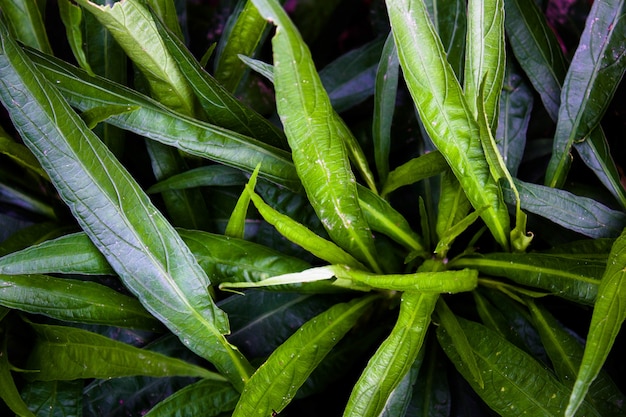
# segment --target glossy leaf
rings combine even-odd
[[[533,321],[538,331],[558,377],[567,386],[572,387],[576,379],[576,375],[583,355],[583,346],[571,332],[560,324],[545,307],[527,300],[527,304],[532,315]],[[603,415],[618,415],[624,412],[626,398],[617,388],[606,372],[602,371],[590,386],[586,400],[591,404]]]
[[[432,22],[438,33],[447,54],[447,59],[459,79],[463,78],[467,23],[467,5],[465,0],[426,0],[425,3],[431,17]]]
[[[485,274],[508,278],[520,284],[547,290],[556,295],[585,304],[592,304],[595,299],[605,263],[601,261],[584,259],[562,255],[554,255],[537,253],[521,254],[492,253],[484,256],[474,258],[464,257],[451,262],[454,268],[474,268]]]
[[[217,58],[215,68],[215,77],[228,91],[235,92],[246,71],[246,66],[239,58],[240,55],[247,56],[252,56],[256,49],[260,44],[269,25],[267,23],[250,0],[243,2],[239,2],[229,20],[224,34],[219,43],[217,53]]]
[[[370,305],[376,297],[366,297],[357,299],[347,303],[338,304],[304,324],[299,330],[277,349],[254,374],[245,388],[234,412],[232,417],[251,416],[255,415],[264,416],[272,415],[272,410],[281,411],[289,404],[297,390],[330,350],[352,327]]]
[[[623,302],[626,295],[626,250],[626,229],[614,243],[599,288],[592,316],[583,357],[565,415],[573,416],[579,408],[591,384],[600,371],[611,349],[622,324],[626,318],[626,307]]]
[[[505,24],[507,36],[512,49],[519,63],[535,89],[539,94],[546,110],[552,119],[556,121],[561,101],[561,86],[567,70],[567,66],[557,38],[548,23],[544,15],[534,0],[506,0],[504,3],[506,15]]]
[[[221,382],[204,379],[182,389],[170,396],[165,400],[160,402],[145,415],[149,417],[171,417],[184,415],[193,416],[203,416],[210,417],[219,416],[221,413],[233,410],[239,398],[239,392],[234,389],[231,385],[225,382]]]
[[[522,209],[540,215],[565,228],[592,238],[617,237],[626,224],[626,214],[609,208],[596,200],[586,197],[578,196],[567,191],[521,181],[515,179],[515,185],[519,192]],[[510,189],[503,183],[504,196],[506,201],[513,203],[515,200]]]
[[[153,185],[147,189],[147,193],[158,193],[167,190],[173,190],[200,187],[221,186],[243,185],[247,182],[247,178],[241,171],[223,165],[209,165],[197,168],[170,177]]]
[[[75,58],[80,66],[82,68],[92,75],[94,74],[88,61],[84,50],[83,49],[83,37],[82,26],[81,26],[83,18],[82,9],[68,0],[62,0],[58,2],[60,15],[66,30],[66,35]]]
[[[494,134],[498,122],[499,100],[503,84],[505,67],[504,7],[504,0],[470,0],[468,4],[467,21],[467,34],[466,57],[464,79],[464,92],[469,106],[474,113],[475,117],[482,117],[481,113],[485,113],[488,127]]]
[[[29,46],[47,53],[52,53],[52,51],[44,24],[42,12],[39,3],[35,1],[23,0],[0,0],[0,7],[9,22],[9,25],[16,35],[17,39]]]
[[[407,411],[413,398],[413,390],[423,365],[424,365],[424,358],[425,346],[420,351],[416,360],[409,371],[395,389],[391,393],[380,415],[382,417],[406,416]]]
[[[258,163],[262,163],[261,176],[294,189],[299,189],[301,185],[290,157],[288,153],[231,131],[174,113],[149,98],[120,85],[99,77],[90,77],[80,70],[51,57],[31,52],[30,57],[34,59],[47,78],[54,82],[71,105],[84,111],[105,105],[137,107],[136,111],[120,114],[108,119],[109,123],[151,139],[177,148],[188,153],[252,172]]]
[[[433,151],[420,156],[409,161],[391,171],[388,176],[381,193],[383,197],[395,190],[403,186],[409,185],[438,174],[446,170],[448,166],[446,161],[442,154],[438,151]]]
[[[529,415],[558,416],[564,412],[568,389],[537,361],[527,354],[520,350],[496,333],[479,324],[459,318],[459,323],[463,328],[482,374],[485,384],[484,388],[478,386],[460,358],[452,343],[450,336],[444,327],[437,328],[437,336],[444,350],[455,366],[485,403],[500,415],[515,416]],[[597,412],[586,403],[581,415],[590,416],[599,416]]]
[[[380,271],[374,252],[374,245],[369,226],[364,218],[359,205],[355,178],[349,163],[347,142],[353,139],[344,123],[335,113],[320,80],[307,47],[287,15],[277,1],[253,1],[263,16],[277,25],[277,31],[273,39],[274,67],[274,82],[277,100],[277,107],[290,145],[295,166],[309,199],[329,234],[337,244],[374,269]]]
[[[409,371],[416,359],[421,348],[439,295],[415,292],[404,292],[402,298],[398,320],[390,334],[371,358],[353,389],[344,412],[344,417],[352,416],[365,417],[378,416],[383,409],[389,396]]]
[[[18,46],[9,36],[5,26],[0,24],[1,47],[0,64],[3,70],[1,98],[27,145],[40,161],[78,222],[127,286],[153,315],[165,324],[186,343],[189,348],[209,359],[237,385],[246,378],[250,369],[245,359],[223,338],[228,329],[227,317],[213,304],[208,290],[209,280],[180,238],[123,167],[74,112],[55,89],[44,87],[49,85]],[[20,86],[20,91],[8,86]]]
[[[389,34],[384,45],[378,66],[376,74],[375,88],[374,113],[372,125],[372,135],[374,147],[375,162],[379,179],[382,184],[386,183],[388,172],[389,174],[389,157],[391,145],[391,129],[396,101],[399,76],[399,64],[396,47],[391,34]]]
[[[470,222],[475,215],[469,214],[472,207],[463,190],[459,182],[450,169],[445,169],[440,178],[440,193],[439,200],[437,204],[437,214],[435,227],[436,239],[432,239],[445,246],[451,241],[445,237],[451,237],[455,238],[455,229],[458,230],[462,227],[462,222]]]
[[[61,320],[83,323],[109,325],[114,326],[152,330],[159,329],[160,323],[149,314],[136,299],[117,292],[103,285],[92,282],[38,275],[0,275],[0,304],[6,307],[37,314],[41,314]]]
[[[107,28],[129,57],[142,72],[150,86],[151,95],[168,107],[191,117],[195,112],[193,104],[193,93],[183,74],[164,46],[156,26],[155,22],[146,6],[141,2],[134,0],[129,0],[108,5],[99,5],[86,0],[77,0],[78,4],[91,13]]]
[[[156,27],[168,51],[177,63],[182,73],[195,93],[206,115],[206,119],[209,123],[216,124],[230,130],[252,137],[276,147],[281,148],[286,148],[286,140],[281,132],[269,121],[250,108],[246,106],[215,79],[205,71],[181,41],[174,36],[159,20],[155,18]]]
[[[38,324],[30,323],[37,333],[37,340],[30,354],[28,364],[30,368],[37,371],[28,374],[35,380],[68,380],[90,378],[107,378],[136,375],[157,376],[191,376],[220,381],[225,381],[220,375],[193,364],[155,352],[134,347],[91,332],[70,327]]]
[[[498,243],[505,248],[509,248],[509,217],[497,185],[491,176],[480,142],[478,127],[466,102],[463,93],[451,67],[446,59],[446,55],[440,40],[436,35],[428,13],[422,1],[412,2],[405,0],[387,1],[388,10],[401,65],[410,91],[427,133],[447,161],[463,187],[468,198],[475,208],[490,207],[482,213],[482,217]],[[417,43],[423,47],[416,49]]]
[[[626,47],[623,40],[626,36],[626,21],[623,17],[626,10],[626,3],[622,0],[610,0],[602,2],[595,2],[587,18],[585,29],[564,81],[553,147],[553,153],[547,169],[545,184],[554,187],[560,187],[565,181],[571,160],[570,152],[574,142],[584,141],[600,122],[606,111],[626,68]]]

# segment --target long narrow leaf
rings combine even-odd
[[[415,361],[422,346],[439,294],[430,294],[415,292],[405,292],[402,298],[399,316],[397,322],[388,338],[384,341],[370,360],[353,389],[344,412],[343,417],[371,417],[378,416],[383,409],[389,396],[409,371]]]
[[[410,91],[426,130],[428,134],[447,161],[461,184],[469,200],[477,210],[488,206],[481,216],[500,245],[505,248],[509,248],[509,216],[498,187],[491,175],[480,142],[478,127],[453,71],[446,59],[446,55],[440,40],[436,34],[423,1],[394,0],[386,2],[402,68]]]
[[[37,371],[29,374],[34,380],[69,380],[85,378],[106,378],[137,375],[161,377],[166,376],[190,376],[225,381],[222,376],[196,365],[152,351],[135,347],[85,330],[64,326],[57,326],[31,323],[37,334],[37,339],[29,357],[28,364],[30,368]]]
[[[278,412],[282,411],[293,398],[297,390],[316,367],[341,338],[350,330],[376,297],[365,297],[346,303],[338,304],[304,324],[296,333],[272,353],[265,363],[255,372],[243,392],[232,417],[246,417],[256,415],[270,416],[274,410]]]
[[[274,82],[276,91],[278,112],[281,117],[291,149],[294,162],[310,201],[329,234],[338,244],[374,269],[380,271],[375,255],[374,244],[371,233],[359,206],[355,178],[350,166],[346,142],[349,131],[343,122],[334,111],[319,78],[308,49],[284,10],[277,1],[255,0],[255,4],[260,10],[262,15],[278,26],[273,41],[274,65]]]
[[[229,383],[203,379],[180,390],[160,402],[145,415],[148,417],[159,417],[194,416],[215,417],[221,415],[226,412],[233,410],[239,397],[239,393]]]
[[[2,340],[2,347],[0,351],[0,398],[10,409],[14,413],[20,417],[35,417],[35,414],[29,409],[27,405],[21,397],[10,370],[11,367],[8,359],[7,342],[7,336],[5,335]]]
[[[40,9],[40,2],[25,0],[0,0],[0,7],[10,23],[9,24],[14,31],[18,40],[29,46],[47,53],[52,53],[52,51],[44,23],[42,13]]]
[[[608,1],[595,2],[587,18],[586,26],[564,82],[557,124],[553,146],[553,153],[547,169],[545,184],[554,187],[560,187],[565,181],[571,160],[570,153],[574,142],[585,140],[602,119],[626,69],[626,46],[623,41],[626,36],[626,21],[623,17],[626,12],[626,2],[622,0],[607,0]]]
[[[214,305],[208,290],[209,280],[178,235],[113,155],[85,125],[53,86],[45,79],[10,36],[4,24],[0,24],[0,43],[1,98],[26,144],[39,160],[79,223],[116,271],[129,289],[135,293],[147,309],[171,329],[191,349],[210,360],[238,386],[249,376],[250,366],[238,351],[226,341],[224,334],[229,331],[226,315]]]
[[[615,339],[626,317],[626,256],[626,228],[619,238],[615,241],[610,254],[606,269],[602,278],[595,303],[584,353],[580,367],[565,415],[569,417],[573,416],[582,403],[591,384],[600,371],[613,345]]]

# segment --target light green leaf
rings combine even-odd
[[[445,258],[454,240],[460,235],[480,217],[480,211],[473,211],[464,218],[444,231],[439,237],[439,240],[434,251],[441,258]]]
[[[85,330],[70,327],[30,323],[37,333],[37,339],[28,359],[28,367],[36,372],[27,373],[33,379],[46,381],[53,380],[68,380],[90,378],[108,378],[138,375],[159,377],[168,376],[190,376],[221,381],[225,381],[222,376],[196,365],[152,351],[135,347]]]
[[[561,187],[565,181],[571,161],[571,148],[575,142],[584,141],[600,122],[609,105],[626,69],[626,46],[623,41],[626,36],[626,20],[623,15],[626,11],[626,2],[622,0],[609,0],[594,3],[588,16],[583,34],[564,81],[553,147],[553,153],[546,172],[545,184],[552,187]]]
[[[151,95],[168,107],[190,116],[195,114],[192,91],[176,62],[168,52],[158,31],[154,20],[148,8],[140,0],[127,0],[109,5],[100,6],[87,0],[77,0],[78,4],[91,13],[107,28],[132,61],[136,64],[146,78],[150,86]]]
[[[138,110],[140,108],[137,106],[128,106],[109,105],[111,106],[94,107],[86,111],[82,112],[80,116],[86,124],[90,129],[94,129],[99,123],[106,121],[111,117],[117,115]]]
[[[279,413],[290,403],[299,387],[304,383],[307,378],[339,340],[350,330],[376,297],[359,298],[347,303],[339,303],[307,322],[292,336],[273,352],[263,365],[256,371],[245,388],[234,412],[232,417],[270,416],[275,409]]]
[[[291,21],[277,1],[255,0],[255,4],[265,18],[278,25],[273,41],[274,65],[274,82],[277,100],[277,109],[282,121],[291,149],[296,169],[313,207],[329,234],[336,243],[375,270],[380,271],[375,255],[373,237],[359,205],[355,178],[350,166],[347,147],[354,149],[355,140],[344,123],[334,111],[319,78],[308,49]]]
[[[199,187],[243,185],[248,181],[243,172],[223,165],[209,165],[200,167],[172,176],[149,187],[146,193],[158,193],[167,190],[173,190]]]
[[[38,161],[25,145],[15,142],[0,126],[0,153],[6,155],[20,165],[34,172],[41,177],[45,179],[49,179],[46,173],[41,167]]]
[[[473,215],[469,214],[472,207],[463,190],[459,182],[449,168],[441,173],[440,182],[440,194],[437,206],[437,212],[435,229],[438,240],[438,245],[446,245],[446,236],[451,236],[451,231],[454,235],[454,229],[462,226],[462,222],[470,221]],[[474,213],[479,213],[475,210]]]
[[[42,314],[56,319],[73,322],[92,324],[98,324],[130,328],[136,328],[154,331],[161,327],[159,322],[144,309],[137,299],[122,294],[106,286],[92,282],[38,275],[0,275],[0,305],[11,308],[36,314]]]
[[[409,371],[415,361],[422,346],[439,294],[412,292],[404,292],[402,298],[398,319],[388,338],[384,341],[370,360],[353,389],[344,412],[343,417],[371,417],[378,416],[383,409],[389,396]]]
[[[410,91],[419,113],[426,131],[454,172],[474,208],[489,207],[482,213],[482,217],[498,243],[504,248],[509,248],[509,217],[498,186],[490,174],[480,141],[478,126],[465,100],[464,95],[452,69],[446,58],[446,54],[433,26],[423,1],[389,0],[387,6],[401,65]]]
[[[252,56],[264,37],[269,26],[250,0],[239,1],[234,11],[229,18],[224,32],[218,45],[215,69],[215,77],[228,91],[235,92],[242,79],[247,68],[245,64],[239,59],[239,55]]]
[[[180,390],[160,402],[145,415],[147,417],[176,417],[184,415],[189,416],[195,416],[214,417],[219,416],[234,409],[240,394],[229,383],[205,379],[203,379]]]
[[[66,36],[69,42],[70,47],[80,67],[86,70],[90,75],[94,75],[83,48],[83,38],[82,23],[83,17],[81,8],[73,3],[69,0],[60,0],[58,2],[59,12],[66,30]]]
[[[486,116],[487,126],[494,135],[498,121],[499,101],[503,83],[505,68],[504,4],[504,0],[470,0],[468,4],[467,21],[467,37],[464,85],[464,92],[467,98],[467,102],[477,119],[483,112]],[[481,105],[484,110],[480,111]]]
[[[569,417],[574,415],[579,408],[590,386],[600,371],[611,349],[622,324],[626,318],[626,305],[624,301],[626,295],[626,228],[613,245],[598,291],[590,325],[583,357],[565,415]]]
[[[447,59],[459,79],[462,79],[464,68],[464,57],[466,40],[467,18],[467,2],[464,0],[424,0],[427,7],[433,23],[441,40],[447,55]]]
[[[247,214],[251,199],[250,194],[245,187],[244,188],[233,210],[225,229],[224,234],[227,236],[243,239],[245,232],[245,226]],[[255,170],[249,180],[248,183],[249,188],[254,189],[256,186],[258,174],[260,168],[260,164]]]
[[[544,366],[493,331],[477,323],[459,318],[459,323],[464,331],[483,376],[484,388],[480,388],[464,365],[451,340],[451,336],[444,327],[437,328],[437,336],[443,349],[459,371],[485,403],[500,415],[513,416],[538,415],[545,416],[561,416],[564,412],[568,389],[558,381]],[[580,416],[599,416],[599,414],[586,403]]]
[[[448,167],[446,160],[439,151],[433,151],[412,159],[396,168],[390,172],[384,184],[381,194],[383,198],[398,188],[415,183],[421,180],[438,174],[446,170]]]
[[[0,92],[0,97],[26,144],[39,160],[78,222],[127,286],[153,315],[163,322],[192,350],[211,361],[239,387],[252,369],[243,356],[225,340],[224,334],[228,332],[228,322],[225,314],[214,305],[208,290],[209,280],[176,232],[119,162],[88,128],[52,85],[47,82],[15,42],[9,36],[5,25],[0,23],[0,65],[3,69]]]

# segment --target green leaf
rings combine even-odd
[[[150,85],[151,95],[157,98],[166,106],[189,116],[194,116],[193,93],[183,74],[177,65],[176,60],[171,57],[164,45],[153,18],[146,6],[142,2],[135,0],[130,0],[102,6],[93,3],[88,0],[77,0],[78,4],[91,13],[108,29],[119,44],[130,58],[141,71]]]
[[[561,101],[561,85],[565,77],[567,66],[559,42],[547,21],[544,14],[539,8],[534,0],[507,0],[504,2],[506,17],[505,22],[506,34],[513,51],[519,63],[543,102],[545,108],[552,119],[556,121]]]
[[[226,340],[224,334],[228,332],[227,317],[213,304],[208,290],[209,280],[176,232],[119,162],[88,128],[53,87],[43,77],[15,42],[9,36],[4,24],[0,24],[1,47],[0,54],[0,65],[3,69],[1,99],[26,144],[39,160],[78,222],[127,286],[153,315],[163,322],[193,350],[211,361],[238,386],[250,373],[250,365]]]
[[[232,417],[246,417],[255,415],[264,416],[270,416],[273,410],[280,412],[289,404],[298,389],[322,360],[341,338],[350,330],[376,297],[357,298],[351,302],[338,304],[304,324],[299,330],[277,349],[254,374],[245,388],[234,412]]]
[[[46,410],[45,417],[56,417],[79,416],[83,411],[83,393],[84,381],[80,380],[75,381],[33,381],[26,384],[21,391],[22,397],[32,410],[36,410],[40,417],[42,414],[42,410]]]
[[[445,157],[438,151],[433,151],[412,159],[390,172],[384,184],[381,194],[384,197],[398,188],[415,183],[423,179],[434,176],[446,170],[448,167]]]
[[[21,397],[11,373],[11,366],[9,362],[7,348],[7,335],[5,334],[2,340],[2,348],[0,351],[0,397],[13,413],[21,417],[35,417],[34,413],[30,411],[27,405]]]
[[[538,331],[558,377],[564,384],[570,387],[574,385],[584,350],[579,340],[567,329],[562,326],[546,308],[530,300],[526,300],[534,323]],[[606,372],[602,371],[590,386],[586,400],[592,405],[603,415],[621,415],[624,411],[625,397],[617,388]]]
[[[455,230],[462,226],[462,222],[466,222],[471,221],[473,215],[469,214],[472,207],[463,190],[459,182],[449,168],[441,173],[440,182],[440,194],[437,206],[437,212],[435,229],[439,244],[446,245],[446,236],[450,236],[455,234]],[[474,213],[479,214],[475,210]]]
[[[480,211],[473,211],[464,218],[440,234],[438,243],[434,251],[441,259],[445,258],[454,240],[459,236],[478,219],[480,215]]]
[[[485,385],[482,389],[474,380],[452,343],[451,336],[444,327],[437,328],[437,336],[442,347],[455,366],[485,403],[500,415],[513,416],[533,415],[550,416],[560,416],[564,412],[568,389],[537,361],[493,331],[477,323],[459,318],[458,320],[467,338],[482,374]],[[588,416],[600,416],[591,406],[586,403],[580,415]]]
[[[584,259],[579,257],[554,254],[531,253],[525,254],[491,253],[477,258],[463,257],[450,262],[450,267],[459,268],[474,268],[482,273],[507,278],[520,284],[547,290],[556,295],[584,304],[592,304],[596,297],[598,287],[605,264],[605,262],[592,259]]]
[[[362,186],[358,186],[358,193],[360,206],[367,221],[373,231],[382,233],[389,237],[406,248],[417,253],[423,253],[425,250],[422,239],[417,233],[412,230],[410,225],[406,218],[392,207],[388,202],[377,195],[372,191]]]
[[[489,129],[494,133],[498,122],[499,100],[503,84],[505,68],[504,0],[469,0],[468,5],[467,20],[468,24],[464,81],[464,92],[467,98],[467,103],[472,110],[476,118],[482,117],[480,108],[483,107]]]
[[[413,397],[413,390],[424,362],[424,357],[425,347],[422,347],[417,358],[409,371],[398,385],[389,396],[385,406],[379,416],[384,417],[407,416],[407,410]]]
[[[37,339],[28,359],[29,368],[37,371],[27,374],[34,379],[46,381],[53,380],[68,380],[90,378],[108,378],[137,375],[161,377],[166,376],[191,376],[220,381],[224,381],[222,376],[193,364],[155,352],[134,347],[85,330],[62,326],[46,325],[30,323],[37,333]]]
[[[614,243],[599,287],[590,325],[583,357],[565,415],[573,416],[579,408],[591,384],[600,371],[611,349],[622,324],[626,318],[626,306],[624,302],[626,295],[626,238],[626,228],[619,238]]]
[[[107,122],[151,139],[177,148],[188,153],[252,172],[258,163],[262,163],[261,176],[293,189],[301,188],[291,157],[287,152],[272,147],[249,137],[172,112],[153,100],[125,87],[100,77],[90,77],[80,70],[53,58],[30,50],[29,57],[37,62],[38,67],[60,90],[72,106],[84,111],[105,105],[138,107],[136,111],[121,114],[108,118]]]
[[[69,0],[60,0],[58,3],[60,15],[66,30],[66,36],[73,54],[81,68],[85,69],[90,75],[94,75],[83,48],[83,38],[82,23],[83,17],[81,8],[73,3]]]
[[[215,69],[215,77],[228,91],[235,92],[242,79],[247,68],[245,64],[239,59],[240,55],[251,57],[262,41],[269,26],[250,0],[239,2],[229,18],[227,25],[218,45]]]
[[[380,183],[386,184],[387,176],[389,172],[389,157],[391,145],[391,129],[396,102],[399,76],[399,63],[396,49],[391,32],[388,36],[383,48],[376,75],[374,107],[374,113],[372,125],[372,135],[374,146],[375,162]]]
[[[241,171],[222,165],[207,165],[190,170],[170,177],[153,185],[147,189],[147,193],[158,193],[167,190],[174,190],[199,187],[222,186],[244,185],[247,181],[246,177]]]
[[[290,217],[277,211],[264,202],[262,198],[255,193],[253,189],[246,187],[253,203],[265,221],[272,225],[286,238],[292,242],[300,246],[315,256],[332,264],[343,264],[355,267],[361,269],[366,269],[363,265],[349,253],[345,251],[334,243],[319,236],[302,224],[297,222]]]
[[[437,318],[444,331],[446,331],[455,350],[458,354],[465,367],[467,367],[467,371],[474,381],[480,388],[484,388],[484,382],[480,370],[478,366],[470,344],[467,337],[456,316],[441,297],[439,299],[436,308]]]
[[[352,416],[357,417],[369,417],[378,416],[383,409],[390,395],[409,371],[415,361],[422,346],[439,294],[412,292],[405,292],[402,296],[399,316],[396,323],[389,336],[380,346],[367,365],[353,389],[344,412],[344,417]]]
[[[40,8],[40,4],[36,1],[28,0],[0,0],[0,8],[8,21],[11,29],[18,40],[31,47],[42,51],[51,55],[52,51],[49,41]]]
[[[25,168],[36,173],[36,174],[45,179],[49,179],[46,173],[41,167],[38,161],[26,146],[16,142],[6,134],[6,133],[0,126],[0,153],[6,155],[14,161]]]
[[[163,401],[160,402],[145,415],[149,417],[172,417],[184,415],[191,416],[200,416],[211,417],[218,416],[222,413],[230,411],[234,409],[240,394],[228,383],[204,379],[188,386],[178,391]]]
[[[467,18],[467,5],[465,0],[426,0],[425,3],[430,15],[434,26],[441,40],[447,55],[447,59],[459,79],[463,76],[464,64],[464,57],[466,40]]]
[[[158,30],[168,51],[176,61],[182,73],[186,78],[199,100],[200,104],[205,111],[206,119],[209,123],[217,124],[227,129],[252,137],[276,147],[281,148],[286,148],[286,140],[283,135],[272,123],[250,108],[246,106],[203,69],[183,43],[166,28],[159,19],[155,17],[155,23]]]
[[[474,208],[489,207],[482,213],[482,217],[498,243],[505,248],[509,248],[509,217],[498,186],[490,174],[480,141],[478,126],[465,100],[463,92],[446,57],[441,41],[436,34],[427,11],[422,1],[394,0],[387,2],[388,10],[401,65],[410,91],[426,131],[454,172]],[[421,48],[414,48],[419,44]]]
[[[518,190],[521,201],[521,207],[525,210],[540,215],[565,228],[593,238],[616,237],[626,225],[626,214],[622,212],[613,210],[591,198],[578,196],[567,191],[516,180],[514,182]],[[507,185],[503,182],[503,190],[506,202],[514,203],[515,199]]]
[[[339,245],[375,270],[380,271],[375,254],[373,238],[359,205],[355,178],[350,167],[348,155],[348,143],[356,142],[346,126],[333,109],[319,78],[308,49],[287,14],[277,2],[259,0],[254,2],[266,19],[271,20],[278,26],[273,41],[274,65],[274,82],[277,100],[277,109],[280,116],[290,145],[295,166],[311,203],[332,239]]]
[[[103,285],[92,282],[38,275],[0,275],[0,304],[6,307],[37,314],[41,314],[61,320],[81,323],[111,325],[120,327],[145,329],[153,331],[160,328],[160,323],[149,314],[136,299],[117,292]]]
[[[437,348],[433,348],[431,343],[429,351],[424,360],[424,365],[420,370],[416,383],[413,389],[412,396],[407,412],[403,417],[420,417],[424,416],[435,417],[449,417],[451,414],[451,394],[448,382],[446,363],[441,360],[442,356],[441,350]]]
[[[622,0],[608,0],[603,2],[595,2],[587,18],[586,25],[564,81],[553,147],[553,153],[546,172],[545,184],[554,187],[561,187],[565,181],[571,161],[571,148],[575,142],[584,141],[600,122],[609,105],[626,69],[626,47],[623,40],[626,36],[626,20],[622,17],[626,11],[626,2]]]

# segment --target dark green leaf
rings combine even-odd
[[[437,329],[437,336],[444,350],[459,371],[483,400],[499,415],[514,416],[532,415],[551,416],[561,416],[565,409],[568,389],[563,385],[547,370],[530,356],[513,345],[496,333],[477,323],[459,319],[459,323],[464,330],[483,376],[484,388],[479,387],[454,348],[450,335],[442,326]],[[600,416],[597,412],[586,403],[581,414],[585,416]]]
[[[626,69],[626,45],[623,40],[626,36],[626,21],[623,17],[626,10],[626,3],[622,0],[609,0],[594,3],[590,12],[577,49],[564,81],[553,147],[553,153],[547,169],[545,184],[551,186],[562,186],[565,181],[571,160],[571,148],[575,142],[584,141],[600,122],[609,105]]]
[[[371,304],[375,297],[367,297],[356,299],[347,303],[338,304],[306,323],[292,336],[271,354],[265,363],[256,371],[245,388],[234,412],[232,417],[247,417],[253,415],[265,415],[270,416],[273,410],[280,412],[290,403],[298,388],[304,383],[306,379],[332,348],[354,325],[358,319]]]
[[[209,280],[178,235],[120,163],[87,127],[60,95],[43,77],[15,42],[9,36],[4,24],[0,24],[1,37],[0,66],[3,70],[1,98],[25,142],[37,157],[78,221],[124,282],[152,314],[163,322],[193,350],[208,358],[236,384],[240,385],[250,371],[249,363],[223,338],[228,329],[227,317],[213,303],[208,289]]]
[[[39,275],[0,275],[0,305],[31,313],[42,314],[61,320],[83,323],[100,324],[123,327],[155,330],[160,327],[160,323],[149,314],[136,299],[119,293],[107,287],[97,283]]]
[[[472,258],[466,257],[451,261],[452,267],[474,268],[485,274],[508,278],[520,284],[547,290],[559,296],[582,303],[589,304],[593,303],[595,299],[605,263],[597,260],[588,260],[572,256],[535,253],[524,254],[493,253],[480,257]]]
[[[28,363],[29,368],[37,371],[27,374],[33,379],[45,381],[56,380],[68,380],[90,378],[108,378],[137,375],[161,377],[166,376],[190,376],[225,381],[220,375],[193,364],[155,352],[138,348],[97,334],[76,328],[30,323],[37,333],[37,340],[30,354]]]
[[[30,411],[27,405],[21,397],[11,373],[11,368],[8,357],[7,346],[7,338],[6,333],[2,339],[2,348],[0,351],[0,397],[9,408],[16,414],[21,417],[33,417],[36,415]],[[2,329],[4,331],[4,325]]]
[[[31,409],[37,412],[37,416],[54,417],[60,417],[81,416],[83,409],[82,395],[84,382],[80,380],[75,381],[34,381],[27,383],[21,392],[22,396]]]
[[[83,34],[81,25],[83,20],[82,9],[78,6],[74,4],[69,0],[60,0],[58,3],[60,15],[66,30],[66,35],[75,58],[80,66],[82,68],[92,75],[94,74],[86,57],[86,55],[83,49]]]
[[[622,212],[613,210],[599,202],[590,198],[578,196],[567,191],[525,182],[515,179],[515,184],[520,196],[522,208],[546,218],[559,225],[592,238],[616,237],[626,225],[626,214]],[[514,203],[513,193],[507,185],[502,183],[506,202]]]
[[[582,403],[590,386],[600,371],[611,349],[622,324],[626,318],[626,305],[623,301],[626,297],[626,228],[619,238],[614,242],[599,288],[590,325],[583,357],[565,415],[573,416]]]
[[[212,417],[217,416],[221,413],[233,410],[239,398],[239,392],[226,382],[222,382],[207,380],[202,380],[178,391],[165,400],[160,402],[145,415],[149,417],[175,417],[184,415],[189,416],[201,416]]]
[[[1,8],[18,40],[29,46],[50,54],[52,51],[45,28],[40,7],[41,6],[38,2],[30,0],[0,0],[0,8]]]

